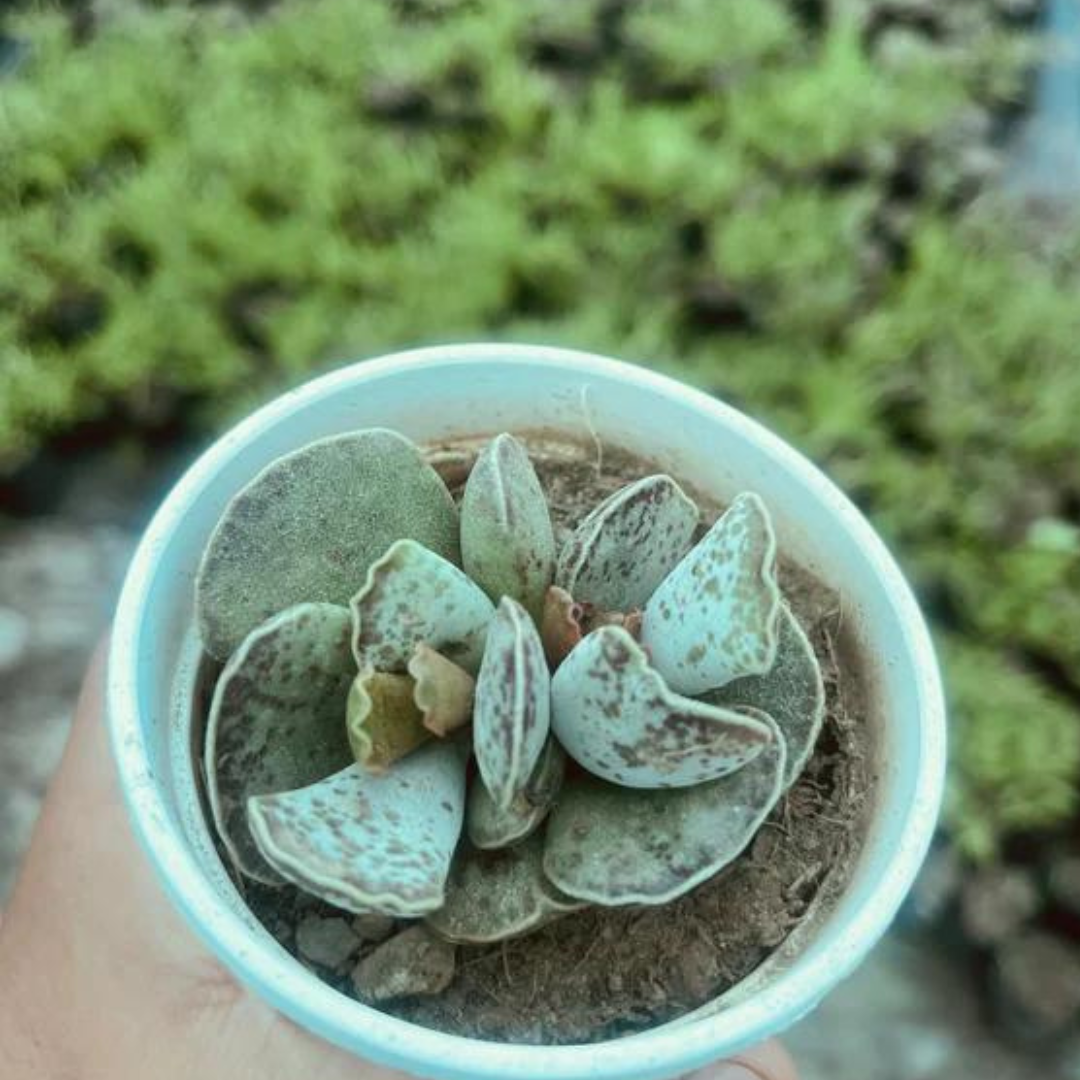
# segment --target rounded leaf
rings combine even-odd
[[[281,612],[251,632],[225,666],[218,680],[210,707],[204,750],[208,797],[217,832],[236,866],[250,878],[277,885],[282,879],[261,856],[247,826],[246,806],[249,796],[304,786],[344,767],[352,759],[343,722],[345,699],[355,667],[349,647],[350,621],[347,609],[328,603],[301,604]]]
[[[205,649],[220,660],[228,657],[250,631],[268,617],[296,603],[320,601],[346,605],[370,567],[396,539],[411,538],[452,561],[459,561],[458,515],[445,484],[409,440],[391,430],[373,428],[316,441],[271,463],[231,500],[219,521],[203,556],[196,585],[196,612]]]
[[[550,676],[538,632],[527,612],[517,601],[504,596],[490,625],[483,661],[477,683],[473,721],[474,747],[481,776],[497,807],[506,811],[524,791],[548,736],[550,715]]]
[[[444,904],[445,884],[463,820],[466,763],[460,747],[446,741],[432,741],[382,774],[374,774],[354,765],[315,784],[295,791],[254,797],[247,803],[251,832],[264,858],[283,876],[303,890],[347,911],[419,918]]]
[[[445,906],[427,917],[427,925],[447,940],[458,943],[483,944],[520,936],[562,915],[585,905],[559,893],[543,872],[543,838],[536,835],[517,847],[497,852],[470,850],[461,853],[456,861],[448,883]]]
[[[765,714],[753,712],[755,720],[773,726],[774,736],[763,752],[742,769],[723,778],[692,787],[663,791],[639,791],[584,777],[565,787],[547,825],[544,870],[557,887],[570,896],[601,905],[662,904],[677,898],[716,874],[742,852],[781,796],[785,754],[782,736]]]
[[[768,713],[776,723],[784,738],[787,750],[784,789],[790,787],[800,774],[811,756],[824,720],[826,703],[824,682],[818,661],[808,637],[788,605],[784,604],[781,611],[776,661],[766,674],[740,678],[705,696],[710,703],[730,708],[750,706]]]
[[[699,516],[698,508],[671,477],[661,474],[641,479],[610,495],[581,522],[560,553],[556,581],[579,602],[588,603],[603,611],[626,611],[641,607],[689,549]]]
[[[495,609],[488,598],[458,567],[412,540],[400,540],[369,568],[365,583],[350,603],[353,620],[353,649],[359,667],[369,663],[379,671],[404,672],[418,645],[426,644],[472,673],[480,666],[487,629]]]
[[[466,809],[466,828],[469,838],[476,848],[491,850],[513,845],[533,833],[545,819],[558,795],[564,777],[566,762],[565,754],[555,739],[549,738],[524,792],[505,810],[499,809],[483,783],[473,783],[469,790]]]
[[[461,507],[461,534],[462,564],[467,574],[497,603],[505,594],[517,600],[535,617],[539,619],[545,592],[553,579],[555,563],[555,540],[547,502],[533,467],[523,446],[510,434],[501,434],[491,441],[479,457],[466,484]]]
[[[564,748],[586,770],[613,783],[636,788],[684,787],[718,778],[743,767],[763,750],[772,738],[771,728],[749,715],[674,694],[650,665],[647,656],[624,627],[606,625],[586,636],[559,668],[552,681],[552,729]]]
[[[346,726],[348,737],[356,762],[368,771],[383,772],[393,763],[406,756],[432,737],[432,732],[424,725],[424,714],[414,700],[415,681],[410,676],[375,671],[369,664],[358,673],[349,690],[346,712]]]
[[[436,736],[444,737],[471,721],[476,681],[469,673],[423,643],[417,645],[408,663],[408,671],[415,681],[413,696],[416,705],[423,714],[423,725]]]
[[[661,584],[645,607],[641,636],[654,665],[673,690],[693,696],[719,687],[738,677],[767,672],[775,661],[781,596],[776,578],[776,543],[767,508],[757,495],[743,492]]]

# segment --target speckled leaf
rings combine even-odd
[[[670,691],[659,674],[650,666],[646,654],[623,627],[605,626],[587,636],[561,665],[552,681],[552,729],[567,753],[590,772],[613,783],[636,788],[683,787],[715,779],[739,769],[760,753],[771,739],[770,727],[740,712],[687,698]]]
[[[663,474],[640,479],[609,496],[582,521],[560,553],[556,581],[580,602],[588,602],[600,610],[625,611],[643,606],[652,593],[688,551],[699,518],[698,509],[674,480]]]
[[[317,441],[270,464],[233,499],[221,517],[204,554],[196,585],[196,610],[204,645],[215,658],[226,659],[250,631],[269,616],[298,602],[319,601],[346,604],[370,567],[396,539],[409,537],[456,563],[459,559],[457,512],[446,486],[413,444],[399,434],[385,429],[370,429]]]
[[[553,580],[555,564],[555,541],[546,498],[524,447],[510,434],[500,434],[487,445],[470,473],[461,505],[461,541],[463,566],[468,575],[497,603],[505,594],[517,600],[539,620],[545,592]]]
[[[402,540],[392,545],[388,551],[370,567],[363,587],[350,602],[353,619],[353,649],[359,666],[369,663],[378,670],[403,673],[418,644],[425,643],[470,672],[478,670],[483,655],[485,635],[495,609],[485,594],[456,566],[412,540]]]
[[[401,917],[419,917],[442,906],[451,859],[461,831],[465,793],[465,757],[458,744],[433,740],[383,774],[371,774],[356,764],[301,790],[252,798],[247,805],[251,831],[265,859],[282,875],[303,890],[334,905],[356,913],[377,913]]]
[[[655,666],[673,690],[693,696],[719,687],[736,678],[769,671],[775,659],[781,598],[775,571],[776,543],[768,513],[758,495],[741,493],[705,536],[660,585],[646,606],[641,637]]]
[[[280,883],[280,877],[261,857],[248,830],[245,811],[248,796],[303,786],[343,767],[351,760],[343,722],[344,701],[355,667],[349,648],[350,619],[346,609],[330,604],[300,604],[276,615],[251,633],[230,659],[219,678],[211,704],[205,742],[205,765],[209,800],[218,833],[236,865],[248,876],[267,883]]]
[[[423,722],[423,713],[414,700],[415,682],[411,676],[376,672],[369,664],[358,673],[349,690],[346,713],[346,726],[349,740],[356,762],[368,771],[383,772],[393,763],[406,756],[433,736]]]
[[[413,695],[415,703],[423,714],[423,725],[434,734],[442,738],[471,721],[475,688],[475,681],[469,673],[422,642],[417,645],[408,663],[408,672],[415,681]]]
[[[566,766],[565,754],[555,739],[549,738],[524,792],[505,810],[499,810],[483,782],[471,784],[466,809],[466,830],[471,841],[478,848],[491,850],[509,846],[518,842],[535,831],[547,816],[561,788]]]
[[[586,777],[567,784],[547,823],[544,868],[548,876],[562,892],[593,903],[608,905],[667,903],[715,875],[746,847],[781,795],[785,753],[783,739],[765,713],[753,712],[754,719],[773,726],[775,736],[764,751],[744,768],[721,779],[688,788],[664,791],[637,791]]]
[[[570,911],[580,909],[584,904],[560,893],[543,872],[543,837],[535,836],[516,847],[497,852],[470,850],[459,853],[447,886],[445,906],[427,917],[427,925],[446,939],[459,943],[483,944],[520,936]]]
[[[538,632],[525,609],[515,600],[504,596],[491,623],[482,665],[477,683],[473,728],[475,753],[481,776],[497,806],[506,811],[524,791],[547,738],[550,714],[550,677]]]
[[[825,713],[825,690],[821,671],[811,643],[790,608],[785,603],[781,610],[776,660],[769,672],[763,675],[740,678],[707,695],[705,699],[711,703],[728,707],[751,706],[768,713],[776,723],[784,737],[787,750],[784,787],[789,787],[802,771],[811,755],[821,729]]]
[[[551,586],[546,592],[540,626],[540,631],[546,658],[551,669],[556,669],[563,660],[583,637],[582,620],[584,613],[582,606],[576,603],[570,593],[558,586]]]

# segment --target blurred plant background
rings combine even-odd
[[[151,462],[171,446],[189,448],[273,393],[342,360],[413,344],[481,336],[562,343],[623,356],[694,381],[767,423],[829,470],[893,544],[933,619],[947,674],[953,721],[952,779],[945,833],[915,907],[961,934],[989,959],[1020,1034],[1042,1040],[1071,1028],[1080,1012],[1080,960],[1053,1000],[1018,993],[1042,966],[1042,949],[1071,950],[1080,916],[1077,827],[1080,749],[1080,247],[1062,173],[1026,173],[1023,137],[1046,53],[1035,30],[1047,6],[1034,0],[572,0],[285,0],[272,8],[100,1],[54,9],[22,5],[7,13],[0,42],[0,463],[8,535],[20,534],[60,467],[107,444]],[[37,550],[0,557],[11,625],[51,558]]]

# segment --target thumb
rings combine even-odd
[[[716,1063],[688,1075],[684,1080],[798,1080],[798,1074],[791,1057],[778,1042],[772,1040],[723,1062]]]

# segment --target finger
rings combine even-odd
[[[775,1040],[770,1040],[727,1061],[711,1065],[688,1076],[685,1080],[798,1080],[798,1073],[790,1056],[780,1043]]]

